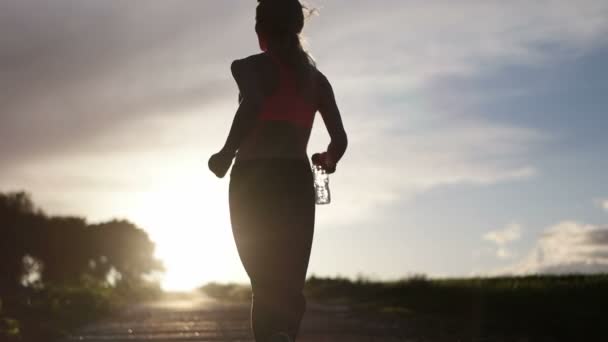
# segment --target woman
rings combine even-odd
[[[327,151],[313,155],[313,163],[318,164],[329,173],[333,173],[347,146],[347,138],[331,85],[302,47],[299,36],[304,26],[304,8],[298,0],[258,0],[255,26],[260,48],[263,52],[232,63],[231,70],[239,89],[239,106],[224,147],[209,159],[209,168],[219,177],[223,177],[236,157],[235,163],[230,174],[229,203],[232,228],[239,256],[250,279],[253,292],[251,322],[256,341],[295,341],[305,309],[305,299],[302,293],[306,276],[314,230],[315,206],[313,178],[307,154],[307,146],[316,112],[320,112],[331,138]]]

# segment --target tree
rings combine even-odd
[[[41,284],[81,284],[83,277],[94,279],[101,283],[107,283],[110,272],[115,271],[119,273],[118,281],[138,284],[142,282],[145,274],[163,270],[162,264],[154,256],[154,245],[144,230],[125,220],[115,220],[90,226],[84,218],[62,216],[50,217],[36,207],[28,194],[21,192],[16,193],[0,194],[0,275],[0,294],[10,293],[25,285],[22,280],[33,265]]]

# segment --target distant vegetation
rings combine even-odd
[[[597,340],[597,336],[605,336],[606,307],[608,303],[608,275],[588,276],[541,276],[429,280],[422,276],[391,282],[380,282],[363,279],[353,280],[343,278],[309,278],[304,289],[310,301],[348,306],[353,314],[365,316],[367,320],[378,319],[419,329],[415,336],[444,341],[584,341]],[[249,286],[235,285],[208,284],[200,289],[212,297],[234,300],[249,300],[251,292]]]
[[[158,283],[143,279],[147,275],[163,270],[162,264],[153,257],[154,245],[144,231],[127,221],[112,221],[91,225],[84,218],[49,216],[36,207],[28,194],[20,192],[0,195],[0,340],[47,341],[52,337],[59,336],[74,327],[106,313],[130,301],[159,294],[160,290]]]

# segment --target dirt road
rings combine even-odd
[[[167,299],[134,307],[119,315],[83,328],[67,341],[87,341],[91,342],[128,341],[253,341],[249,326],[249,305],[224,303],[198,295],[196,296]],[[340,341],[357,342],[362,341],[371,342],[414,341],[402,337],[401,329],[385,324],[367,322],[354,318],[347,308],[336,306],[323,306],[310,303],[302,325],[302,330],[298,342],[329,342]]]

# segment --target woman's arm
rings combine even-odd
[[[261,109],[262,99],[262,94],[259,88],[256,75],[256,69],[252,58],[248,58],[243,60],[237,60],[232,63],[231,68],[232,74],[236,81],[239,89],[239,106],[237,110],[228,136],[223,148],[217,153],[210,157],[208,164],[211,171],[219,178],[223,178],[229,169],[236,154],[243,140],[253,127],[256,117]]]
[[[231,71],[233,76],[237,83],[239,90],[239,106],[237,110],[229,133],[225,144],[221,151],[234,156],[239,148],[242,141],[252,128],[262,105],[262,93],[259,85],[256,79],[256,75],[254,67],[249,59],[234,61],[231,66]]]
[[[348,143],[347,135],[344,128],[340,112],[336,103],[335,97],[332,86],[326,76],[319,72],[320,78],[319,111],[322,117],[331,139],[327,149],[328,164],[335,166],[345,153]]]

